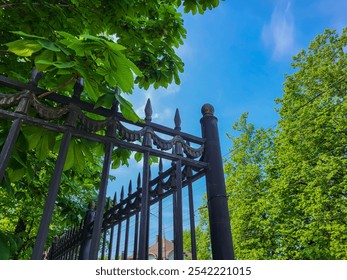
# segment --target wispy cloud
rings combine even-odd
[[[139,90],[133,95],[128,98],[130,102],[132,102],[135,112],[142,118],[144,118],[144,113],[145,105],[148,99],[150,99],[153,110],[152,120],[155,122],[159,122],[160,124],[165,125],[169,122],[173,120],[174,115],[174,111],[169,103],[165,102],[169,96],[176,94],[180,91],[180,86],[175,84],[171,84],[166,88],[160,88],[156,90],[152,87],[147,90]]]
[[[294,47],[295,42],[294,38],[295,34],[295,25],[291,7],[291,1],[284,0],[277,3],[272,13],[271,17],[271,21],[263,26],[262,35],[262,39],[265,45],[266,46],[272,49],[273,58],[277,60],[282,58],[288,55],[292,55]]]

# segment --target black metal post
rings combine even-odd
[[[232,239],[228,206],[224,176],[218,129],[217,123],[218,121],[214,114],[214,110],[213,106],[209,104],[204,104],[201,110],[203,116],[200,121],[202,129],[202,135],[205,140],[204,157],[204,161],[209,164],[206,174],[206,184],[208,204],[211,241],[213,259],[228,260],[234,259]]]
[[[89,258],[91,242],[91,237],[90,224],[94,221],[95,217],[95,213],[94,208],[95,208],[95,204],[94,202],[90,202],[88,206],[88,210],[87,211],[83,222],[82,235],[82,240],[78,259],[81,260],[88,260]]]

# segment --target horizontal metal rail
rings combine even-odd
[[[102,116],[107,117],[114,115],[114,112],[110,109],[105,108],[101,107],[95,108],[94,104],[74,98],[57,94],[55,93],[51,93],[44,98],[64,105],[73,104],[85,111]],[[166,127],[162,125],[151,122],[146,124],[140,122],[134,123],[124,118],[121,113],[117,112],[115,116],[119,120],[126,123],[140,127],[144,127],[147,126],[151,127],[154,131],[172,136],[180,135],[184,140],[197,144],[201,145],[204,143],[204,139],[196,136],[173,129]],[[37,87],[31,84],[27,84],[14,80],[8,78],[0,75],[0,85],[18,90],[29,90],[38,95],[48,92],[48,90]]]
[[[54,123],[40,119],[28,116],[25,116],[19,113],[13,112],[8,111],[0,109],[0,115],[1,117],[14,120],[15,119],[22,119],[24,123],[32,125],[38,125],[43,128],[53,131],[62,133],[68,130],[73,134],[71,135],[78,137],[97,142],[104,143],[113,143],[115,146],[131,150],[137,152],[150,152],[150,154],[154,156],[159,157],[170,160],[180,160],[184,163],[194,167],[201,168],[207,168],[208,164],[204,162],[195,160],[185,157],[157,150],[137,144],[122,141],[112,137],[97,134],[93,134],[84,130],[63,125]]]

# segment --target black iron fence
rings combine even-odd
[[[81,100],[80,96],[83,89],[82,82],[76,83],[72,97],[51,93],[47,94],[47,90],[37,87],[39,75],[34,71],[30,84],[25,84],[0,76],[0,85],[20,91],[12,94],[0,94],[0,117],[12,121],[12,125],[0,155],[0,181],[2,180],[23,123],[44,128],[51,131],[63,133],[63,137],[52,177],[33,252],[32,259],[42,259],[43,254],[47,259],[149,259],[150,233],[150,210],[153,205],[158,206],[157,225],[158,244],[156,258],[163,259],[163,248],[166,244],[163,234],[163,199],[168,198],[172,199],[173,228],[173,259],[184,259],[183,236],[183,204],[189,206],[189,219],[191,243],[190,253],[192,258],[196,259],[196,246],[193,195],[193,183],[202,177],[206,177],[206,184],[212,252],[213,259],[233,259],[233,250],[224,178],[217,123],[213,107],[208,104],[203,105],[201,118],[202,138],[181,132],[181,121],[178,109],[173,120],[176,128],[172,129],[152,122],[152,107],[149,99],[145,108],[145,122],[133,123],[125,119],[118,111],[116,103],[111,109],[95,108],[93,104]],[[84,221],[79,228],[74,228],[55,239],[48,252],[44,253],[48,232],[70,142],[72,136],[102,143],[105,147],[102,175],[99,188],[97,205],[90,204]],[[143,154],[142,171],[137,177],[136,188],[131,181],[128,188],[115,195],[113,199],[106,198],[113,149],[119,147]],[[154,177],[150,162],[151,155],[159,158],[158,169]],[[96,121],[86,116],[85,111],[105,117],[103,121]],[[38,95],[59,105],[52,108],[43,103],[37,97]],[[182,192],[186,186],[188,192],[188,201],[183,201]],[[28,114],[29,107],[37,113],[34,117]],[[130,219],[134,225],[130,233]],[[128,123],[137,129],[127,128]],[[131,239],[132,248],[128,247]],[[164,161],[168,162],[165,168]]]

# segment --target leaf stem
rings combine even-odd
[[[76,80],[76,77],[74,76],[69,79],[69,80],[55,88],[54,88],[51,90],[43,93],[38,96],[38,98],[42,98],[45,97],[50,94],[56,91],[65,87],[70,84],[75,80]]]

